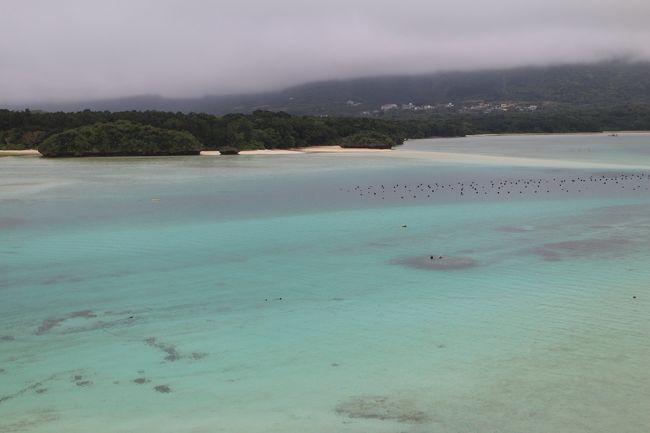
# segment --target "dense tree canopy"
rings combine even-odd
[[[134,111],[117,113],[84,111],[76,113],[58,113],[0,110],[0,147],[15,149],[40,147],[47,142],[46,148],[54,143],[60,146],[66,145],[65,140],[81,140],[80,136],[99,140],[97,133],[108,133],[105,129],[95,130],[84,129],[79,132],[78,128],[99,124],[112,124],[116,122],[129,122],[163,130],[189,133],[197,139],[202,149],[211,150],[234,148],[238,150],[288,148],[330,144],[343,144],[347,137],[360,131],[374,131],[388,137],[391,144],[401,144],[403,139],[412,135],[427,136],[421,131],[409,131],[409,123],[390,120],[355,118],[325,118],[302,116],[291,116],[282,112],[277,113],[257,111],[249,115],[231,114],[221,117],[197,113],[186,114],[149,111],[139,112]],[[135,133],[135,129],[129,129],[125,134]],[[143,135],[139,133],[135,140],[141,140]],[[47,141],[51,136],[56,136],[56,140]],[[439,133],[444,135],[447,131],[440,129]],[[100,140],[109,139],[107,135]],[[430,127],[425,133],[432,132]]]
[[[369,146],[401,144],[406,138],[447,137],[483,133],[534,133],[589,132],[607,130],[650,130],[650,105],[629,105],[607,107],[563,108],[533,112],[459,113],[415,113],[406,118],[329,117],[293,116],[283,112],[256,111],[251,114],[231,114],[221,117],[200,113],[177,113],[153,111],[101,112],[84,111],[76,113],[16,111],[0,110],[0,149],[47,148],[55,145],[67,152],[84,140],[88,144],[97,143],[104,150],[113,145],[116,153],[141,154],[150,152],[155,141],[161,154],[170,154],[178,151],[165,148],[167,142],[161,137],[171,138],[169,143],[176,142],[188,144],[189,136],[196,140],[191,143],[191,151],[229,149],[239,150],[289,148],[319,145]],[[122,126],[98,127],[97,124],[117,124]],[[121,140],[115,144],[108,141],[116,138]]]
[[[388,149],[397,144],[390,136],[379,132],[371,131],[360,131],[349,136],[341,143],[342,147],[358,148],[359,147],[382,149]]]
[[[201,151],[202,147],[198,140],[189,133],[162,129],[122,120],[116,122],[95,124],[72,129],[50,136],[38,146],[39,152],[46,156],[110,156],[125,155],[134,156],[157,155],[174,155],[197,154]]]

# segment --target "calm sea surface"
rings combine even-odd
[[[389,153],[210,157],[80,159],[0,158],[0,432],[108,432],[447,433],[649,432],[650,421],[650,134],[480,137],[413,141]],[[437,162],[437,151],[491,156],[490,160]]]

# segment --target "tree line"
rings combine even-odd
[[[294,116],[281,112],[257,111],[251,114],[230,114],[220,117],[202,113],[177,113],[153,111],[102,112],[86,110],[74,113],[0,110],[0,146],[6,148],[37,148],[50,137],[78,128],[124,121],[160,129],[189,133],[198,140],[204,150],[234,149],[239,150],[289,148],[319,145],[364,145],[363,137],[373,138],[365,144],[391,146],[401,144],[405,138],[421,138],[431,136],[456,136],[462,133],[455,121],[447,120],[442,122],[402,121],[362,118],[323,118],[311,116]],[[106,133],[106,128],[100,128],[94,133]],[[91,130],[84,130],[82,135],[89,134]],[[78,133],[74,139],[80,140]]]
[[[400,144],[406,139],[434,137],[450,137],[484,133],[538,133],[595,132],[605,130],[650,130],[650,105],[624,105],[612,107],[562,108],[537,112],[508,112],[485,114],[474,113],[454,114],[424,114],[400,119],[388,118],[293,116],[283,112],[256,111],[251,114],[232,114],[218,116],[202,113],[190,113],[151,111],[135,111],[115,112],[86,110],[74,113],[0,110],[0,148],[9,149],[39,148],[46,140],[55,141],[62,147],[73,135],[78,147],[84,139],[102,143],[101,149],[111,149],[110,132],[120,137],[120,146],[138,147],[148,130],[152,139],[161,138],[160,130],[187,133],[195,139],[201,150],[218,150],[281,149],[321,145],[336,145],[360,147],[389,147]],[[113,124],[117,122],[131,122],[131,126],[105,128],[97,125]],[[72,135],[71,130],[96,125]],[[153,129],[141,130],[142,125]],[[134,134],[129,145],[129,134]],[[126,152],[126,148],[121,147],[119,152]],[[68,135],[58,135],[67,131]],[[192,153],[196,146],[192,143]],[[160,149],[163,154],[168,150]]]

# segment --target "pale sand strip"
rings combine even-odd
[[[0,157],[3,156],[41,156],[41,155],[37,150],[33,149],[30,149],[26,150],[0,150]]]
[[[498,156],[467,153],[463,153],[428,151],[380,149],[356,148],[343,148],[339,146],[313,146],[315,147],[299,148],[291,150],[284,149],[264,150],[240,151],[240,155],[288,155],[326,153],[378,153],[397,157],[430,160],[443,163],[511,166],[528,167],[575,168],[595,169],[650,170],[650,165],[634,165],[565,160],[544,159],[540,158]],[[0,156],[42,156],[37,150],[31,149],[29,150],[0,150]],[[200,156],[215,156],[220,155],[219,151],[201,151]],[[631,132],[635,135],[640,132]]]
[[[437,162],[460,164],[496,165],[507,166],[551,168],[573,168],[596,169],[649,170],[650,166],[646,165],[634,165],[580,161],[546,159],[540,158],[518,157],[499,156],[465,153],[442,152],[432,151],[415,151],[405,150],[392,153],[391,156],[397,156],[405,158],[424,159],[433,160]]]

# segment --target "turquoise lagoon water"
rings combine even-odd
[[[0,432],[276,432],[280,433],[381,432],[646,432],[650,430],[650,266],[650,137],[621,135],[610,139],[605,136],[497,137],[415,141],[388,154],[80,159],[1,158],[0,166]],[[486,165],[436,162],[435,150],[562,160],[564,144],[570,161],[597,162],[591,169],[512,163]]]

